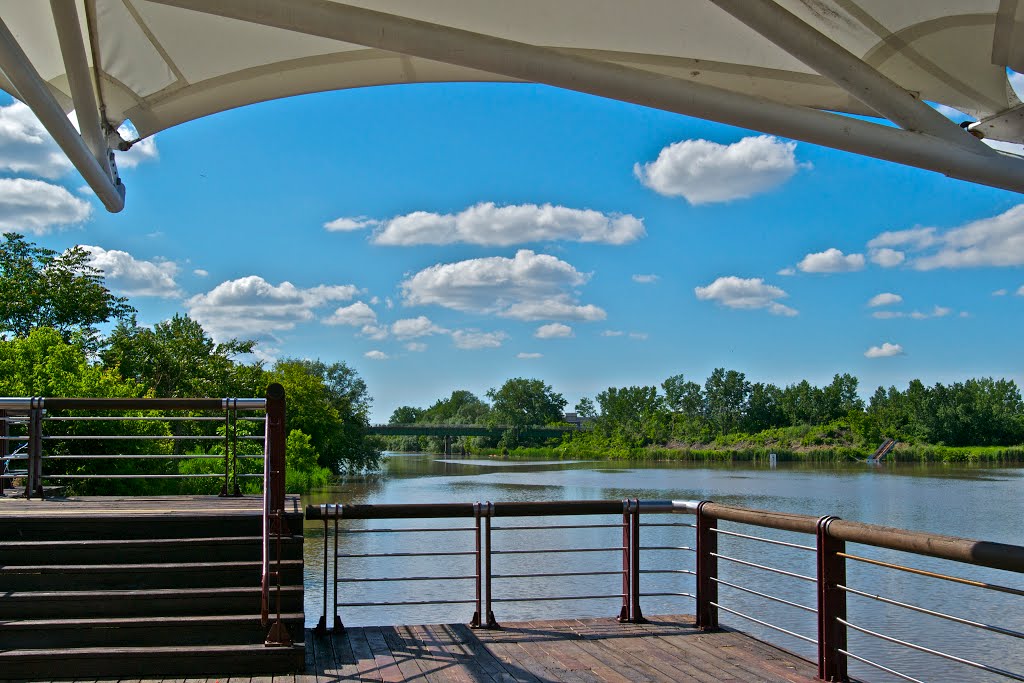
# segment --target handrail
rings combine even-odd
[[[1024,547],[846,521],[834,517],[772,512],[700,501],[634,500],[617,501],[576,501],[352,505],[328,504],[307,507],[307,518],[324,520],[325,596],[321,630],[327,626],[327,521],[335,521],[335,587],[338,558],[406,556],[390,547],[386,552],[338,553],[339,520],[454,518],[475,517],[477,527],[477,610],[471,625],[485,628],[498,626],[490,609],[493,604],[621,597],[620,622],[643,622],[640,597],[663,596],[695,598],[698,628],[717,630],[719,610],[816,646],[819,679],[848,680],[847,661],[861,662],[909,680],[916,680],[889,667],[848,651],[847,629],[864,630],[847,619],[847,597],[870,599],[1004,637],[1024,639],[1024,632],[983,621],[882,596],[850,586],[846,576],[846,560],[1011,595],[1024,595],[1024,590],[863,557],[845,552],[847,542],[1000,570],[1024,574]],[[532,517],[622,514],[622,543],[614,548],[576,547],[525,546],[518,537],[512,549],[492,550],[491,519],[498,517]],[[622,574],[622,592],[614,594],[536,595],[521,597],[492,594],[491,579],[617,575]],[[696,527],[696,569],[640,569],[640,552],[690,548],[687,544],[640,545],[640,530],[646,526]],[[565,566],[552,570],[536,567],[494,574],[491,564],[493,556],[590,552],[614,550],[622,553],[622,571],[595,566],[584,571]],[[799,602],[718,577],[718,560],[741,564],[752,570],[772,572],[785,580],[802,579],[813,584],[818,602]],[[815,615],[818,624],[815,638],[764,620],[756,611],[736,609],[718,597],[719,586]],[[782,553],[815,554],[815,570],[799,573],[741,559],[744,542],[768,543]],[[899,638],[870,631],[890,643],[1017,680],[1024,680],[1021,674]],[[640,593],[639,582],[642,574],[694,575],[697,595],[681,591]],[[337,608],[392,605],[457,604],[474,601],[447,594],[439,602],[420,592],[414,602],[397,596],[386,602],[339,602],[335,591],[335,628],[343,628]],[[815,544],[807,545],[717,528],[720,521],[815,536]],[[695,514],[697,524],[640,523],[642,514]],[[496,526],[493,531],[568,529],[572,524]],[[719,537],[730,538],[729,553],[718,552]],[[362,534],[398,531],[369,528],[343,532]],[[416,577],[382,578],[370,575],[369,581],[420,580]],[[619,525],[587,523],[580,528],[609,528]],[[360,580],[349,575],[342,581],[348,586]]]

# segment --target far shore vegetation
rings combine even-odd
[[[657,386],[611,387],[573,406],[580,425],[565,424],[566,399],[540,378],[513,378],[481,397],[460,389],[424,408],[402,405],[389,418],[393,424],[484,425],[496,430],[494,437],[455,437],[450,452],[479,456],[558,459],[757,461],[775,453],[779,460],[824,461],[865,458],[887,437],[899,441],[891,457],[898,460],[1024,462],[1024,402],[1014,381],[981,377],[947,385],[912,381],[905,389],[880,387],[864,402],[857,377],[839,373],[823,388],[803,381],[783,387],[748,380],[743,372],[718,368],[701,383],[675,374]],[[346,363],[283,357],[269,365],[255,355],[255,341],[235,339],[217,341],[197,322],[180,314],[150,327],[138,324],[128,299],[113,295],[81,246],[59,253],[35,245],[16,233],[5,233],[0,248],[0,395],[59,397],[260,397],[271,382],[283,384],[287,399],[287,489],[297,493],[327,485],[343,476],[380,470],[383,450],[445,452],[441,437],[377,437],[368,435],[371,398],[364,380]],[[223,441],[146,440],[118,442],[148,459],[111,461],[61,459],[49,462],[51,474],[131,473],[133,467],[160,474],[222,473],[222,460],[179,457],[223,454]],[[174,480],[101,480],[77,483],[73,493],[214,493],[216,478]],[[122,434],[152,437],[179,434],[185,422],[127,421],[119,424]],[[573,427],[556,439],[537,438],[528,427],[546,425]],[[208,422],[189,425],[189,435],[215,436],[224,425]],[[83,430],[93,423],[50,422],[48,430]],[[259,450],[259,442],[245,441],[247,448]],[[241,461],[256,469],[259,459]]]

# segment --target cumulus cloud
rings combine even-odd
[[[863,353],[866,358],[882,358],[903,355],[904,351],[902,346],[898,344],[893,344],[889,342],[885,342],[879,346],[873,346]]]
[[[521,359],[525,359],[529,360],[542,358],[544,354],[535,352],[521,352],[516,355],[516,358]]]
[[[875,249],[885,247],[903,247],[915,249],[921,249],[930,246],[936,242],[935,228],[927,227],[920,227],[899,231],[887,231],[880,234],[867,243],[868,249]]]
[[[1001,296],[1006,296],[1008,292],[1007,289],[1003,288],[1005,289],[998,289],[992,292],[991,294],[996,297]]]
[[[720,277],[707,286],[694,288],[697,298],[701,300],[710,300],[731,308],[744,309],[766,309],[773,315],[795,316],[799,312],[775,300],[789,296],[786,292],[780,288],[764,283],[761,278],[744,279],[735,276]]]
[[[358,301],[350,305],[337,308],[334,313],[320,321],[326,325],[342,325],[356,327],[372,326],[376,324],[377,318],[375,311],[363,301]]]
[[[149,261],[136,259],[128,252],[116,250],[107,250],[99,246],[81,245],[90,255],[89,263],[104,273],[113,288],[130,296],[152,296],[166,298],[181,296],[181,292],[175,280],[178,270],[177,264],[169,261]]]
[[[406,349],[411,352],[423,352],[427,350],[427,344],[420,342],[408,342],[405,346]]]
[[[655,274],[634,274],[631,279],[635,282],[643,284],[650,284],[656,282],[659,278],[659,276]]]
[[[790,266],[785,268],[781,269],[775,274],[782,276],[792,276],[796,274],[796,270]]]
[[[904,262],[905,258],[905,253],[900,251],[889,248],[870,249],[870,258],[873,263],[883,267],[894,267]]]
[[[368,324],[363,326],[360,332],[361,335],[375,341],[381,341],[389,337],[389,331],[388,327],[374,324]]]
[[[872,317],[879,319],[894,319],[906,317],[906,313],[899,311],[884,310],[882,311],[876,311],[872,313]]]
[[[628,336],[632,339],[637,340],[643,341],[647,340],[649,336],[648,333],[642,332],[630,332]]]
[[[519,250],[514,258],[488,257],[432,266],[420,271],[400,284],[404,302],[408,305],[436,305],[460,311],[490,314],[527,321],[542,320],[600,320],[606,317],[604,310],[592,305],[580,305],[575,299],[574,289],[588,282],[589,274],[581,273],[568,263],[550,255],[537,254],[529,250]]]
[[[916,320],[921,320],[945,317],[949,315],[953,312],[951,308],[935,305],[931,312],[924,312],[916,310],[908,313],[900,311],[893,311],[889,310],[883,311],[877,311],[871,314],[875,319],[887,319],[910,318]]]
[[[933,251],[915,257],[909,265],[918,270],[930,270],[940,268],[956,268],[990,266],[1024,266],[1024,204],[1020,204],[999,215],[974,221],[960,227],[935,235],[934,242],[926,246],[934,247]]]
[[[624,332],[619,330],[612,330],[608,329],[610,330],[605,330],[600,333],[602,337],[618,337],[623,336]]]
[[[391,327],[391,331],[398,339],[409,339],[438,334],[448,333],[448,330],[435,325],[427,316],[419,316],[415,318],[402,319],[393,323]]]
[[[569,338],[575,336],[571,327],[560,323],[552,323],[538,327],[533,336],[540,339]]]
[[[195,269],[191,272],[198,277],[205,277],[209,276],[209,272],[207,270],[203,269]]]
[[[442,214],[418,211],[395,217],[383,222],[372,240],[377,245],[402,246],[427,244],[442,245],[461,243],[491,246],[504,246],[546,241],[562,241],[591,242],[621,245],[642,238],[646,233],[642,220],[631,215],[609,214],[587,209],[574,209],[562,206],[530,204],[499,206],[492,202],[482,202],[454,214]]]
[[[57,228],[80,224],[90,217],[93,208],[88,202],[73,195],[65,188],[42,181],[19,178],[1,178],[0,183],[0,230],[41,235],[46,234]]]
[[[788,180],[801,166],[810,168],[810,164],[798,164],[795,157],[796,143],[782,141],[775,137],[762,135],[744,138],[730,145],[724,145],[701,139],[680,141],[663,148],[654,162],[634,165],[634,174],[644,185],[665,196],[682,196],[691,204],[696,205],[745,198],[774,189]]]
[[[1024,296],[1024,285],[1023,285],[1019,288],[1018,288],[1015,294],[1017,296]]]
[[[263,338],[272,336],[274,332],[292,329],[296,324],[315,320],[315,309],[332,302],[350,300],[360,291],[353,285],[322,285],[306,289],[299,288],[287,281],[275,286],[258,276],[252,275],[220,283],[209,292],[192,296],[184,304],[190,316],[199,322],[218,340],[234,337]]]
[[[863,254],[853,254],[845,255],[840,249],[830,248],[822,252],[808,254],[796,265],[801,271],[812,273],[828,273],[851,272],[862,270],[865,264],[865,260]]]
[[[330,232],[349,232],[358,231],[378,226],[380,222],[363,216],[357,217],[340,217],[334,220],[324,223],[323,227]]]
[[[379,350],[370,350],[363,355],[368,359],[381,361],[389,359],[390,357],[389,355]]]
[[[886,293],[881,293],[871,298],[868,303],[868,307],[874,307],[887,306],[897,304],[903,302],[903,297],[895,293],[885,292]]]
[[[472,350],[501,347],[508,335],[504,332],[500,331],[490,332],[485,332],[475,329],[467,329],[465,330],[457,330],[452,333],[452,339],[455,346],[460,349],[468,350]]]

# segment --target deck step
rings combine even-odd
[[[0,600],[0,619],[32,618],[39,619],[50,619],[75,616],[111,617],[214,615],[258,614],[261,591],[257,584],[247,587],[191,588],[93,591],[5,592]],[[303,587],[299,585],[282,586],[282,612],[301,612],[303,608]],[[276,589],[271,592],[271,607],[276,610]]]
[[[163,538],[159,539],[121,539],[41,541],[0,541],[0,565],[95,564],[109,564],[114,558],[118,563],[133,564],[160,563],[171,557],[178,561],[222,562],[248,560],[260,555],[262,538],[258,536],[232,536],[224,537]],[[302,550],[302,536],[289,536],[282,539],[282,559],[300,559]]]
[[[286,648],[266,647],[262,644],[238,645],[202,645],[151,647],[121,647],[12,650],[0,653],[0,668],[5,678],[43,680],[85,678],[92,680],[99,678],[122,677],[138,678],[141,672],[159,673],[159,677],[210,676],[238,674],[282,674],[302,671],[304,664],[304,643],[300,638],[295,645]]]
[[[225,645],[261,643],[269,631],[269,626],[262,625],[259,617],[251,613],[240,615],[109,618],[46,619],[0,622],[0,651],[19,649],[52,649],[108,647],[113,643],[126,647],[159,646],[204,645],[213,642]],[[294,639],[304,632],[304,615],[300,613],[282,614],[282,620]]]
[[[190,538],[201,537],[262,536],[262,521],[260,515],[232,515],[196,513],[187,517],[177,516],[162,516],[151,511],[144,515],[132,516],[120,513],[112,514],[75,516],[71,525],[68,517],[57,514],[38,514],[26,513],[20,517],[9,532],[5,532],[4,540],[55,541],[109,539]],[[287,525],[298,535],[302,530],[302,514],[288,513],[284,515]]]
[[[261,581],[261,561],[248,562],[206,562],[139,564],[28,565],[0,566],[0,583],[6,591],[39,591],[105,589],[187,588],[259,585]],[[282,565],[282,583],[287,584],[302,584],[303,560],[283,560]]]

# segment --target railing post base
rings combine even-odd
[[[265,643],[265,647],[290,647],[293,643],[289,631],[282,621],[279,620],[274,622],[266,638]]]

